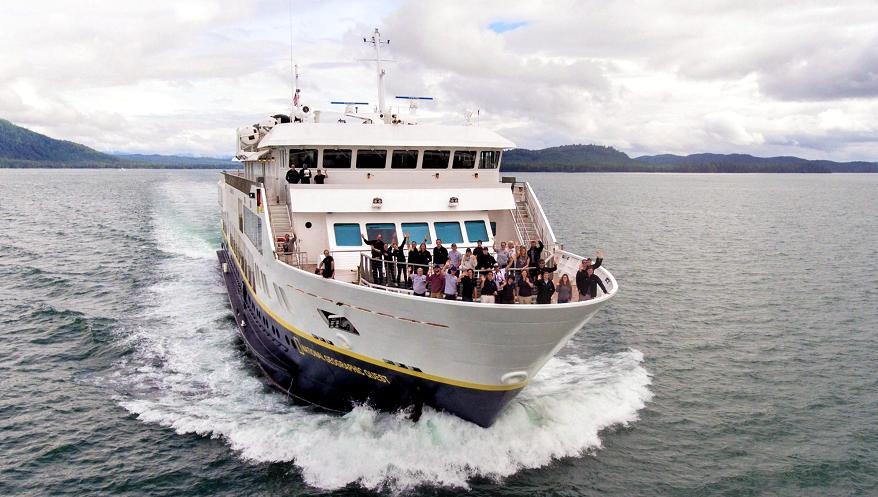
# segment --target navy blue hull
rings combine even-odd
[[[520,390],[485,390],[454,385],[399,372],[340,353],[316,340],[307,339],[286,328],[261,308],[243,280],[236,264],[225,249],[217,252],[220,263],[227,263],[228,272],[223,274],[233,311],[241,334],[248,348],[273,385],[290,396],[325,409],[346,412],[359,404],[367,404],[384,411],[395,411],[413,406],[417,410],[424,405],[449,412],[461,418],[484,427],[492,425],[500,411],[515,397]]]

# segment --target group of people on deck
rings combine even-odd
[[[542,304],[571,302],[576,296],[579,301],[594,299],[597,295],[597,287],[607,292],[603,282],[594,272],[603,262],[603,254],[599,251],[594,261],[589,258],[582,261],[572,283],[569,274],[562,274],[556,285],[554,275],[557,270],[557,253],[548,260],[542,257],[544,246],[541,240],[531,240],[528,246],[510,241],[493,246],[493,254],[478,241],[475,248],[466,248],[462,254],[454,242],[449,251],[438,238],[432,250],[427,249],[426,239],[419,244],[410,240],[410,234],[406,233],[401,245],[395,239],[388,245],[378,233],[374,239],[368,239],[365,234],[361,234],[363,241],[371,247],[371,274],[373,283],[411,289],[414,295],[434,298],[507,304]],[[574,295],[574,281],[577,289]]]

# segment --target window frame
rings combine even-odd
[[[348,223],[344,222],[340,223],[336,222],[338,223],[333,223],[333,239],[335,247],[363,247],[363,242],[361,236],[362,233],[361,228],[359,223]],[[356,245],[347,244],[343,244],[339,243],[338,231],[337,230],[339,226],[356,226],[356,234],[358,242]]]
[[[488,170],[499,169],[502,156],[502,150],[479,150],[478,158],[477,169],[486,169]],[[485,167],[484,165],[485,161],[483,159],[485,154],[489,154],[487,153],[496,154],[496,167]]]
[[[422,156],[421,161],[421,169],[438,170],[448,169],[450,167],[450,163],[452,155],[452,151],[448,150],[424,149],[421,153]],[[447,154],[447,158],[444,166],[440,167],[432,167],[434,166],[427,167],[425,166],[427,158],[429,153],[438,153]]]
[[[313,160],[312,164],[305,169],[319,169],[318,165],[320,162],[320,150],[317,148],[287,148],[287,168],[293,167],[291,162],[294,152],[314,152]],[[304,165],[298,165],[294,168],[300,169]]]
[[[430,227],[430,223],[426,221],[421,222],[400,222],[400,228],[404,237],[406,232],[411,233],[412,230],[411,225],[423,225],[426,231],[427,239],[425,240],[422,238],[415,238],[413,235],[412,238],[408,240],[408,243],[415,242],[419,245],[422,241],[428,244],[433,244],[433,236]],[[406,225],[410,226],[407,229]]]
[[[442,240],[442,244],[448,244],[450,247],[450,244],[455,243],[459,244],[464,243],[464,238],[462,229],[459,221],[433,221],[434,232],[436,233],[436,240]],[[439,231],[439,225],[456,225],[459,239],[452,239],[449,237],[444,236],[440,236]]]
[[[353,161],[353,167],[357,169],[387,169],[388,153],[388,149],[376,149],[371,148],[369,149],[355,149],[354,152],[355,159]],[[379,167],[362,167],[360,164],[360,156],[361,152],[384,152],[384,157],[383,164]]]
[[[417,169],[419,166],[419,162],[421,158],[421,149],[390,149],[390,169],[395,169],[406,170]],[[397,152],[415,152],[415,159],[413,167],[394,167],[394,157]]]
[[[483,219],[473,219],[469,220],[463,220],[464,228],[465,233],[466,231],[466,236],[469,243],[476,243],[477,241],[481,241],[484,243],[488,243],[491,239],[490,232],[488,231],[488,227]],[[474,239],[470,236],[469,223],[480,223],[485,236],[485,238],[478,238]]]
[[[321,151],[319,159],[320,159],[321,169],[349,169],[353,168],[354,164],[354,148],[322,148]],[[346,151],[350,154],[349,158],[349,162],[347,166],[326,166],[326,151]]]
[[[382,236],[382,240],[387,244],[391,243],[394,238],[398,238],[397,233],[396,222],[375,222],[371,223],[365,223],[365,231],[367,239],[372,240],[376,238],[369,230],[374,230],[376,225],[385,226],[390,226],[390,228],[385,227],[377,229],[384,230],[392,230],[391,236],[386,236],[387,232],[379,232]],[[379,233],[375,233],[376,236]]]
[[[454,150],[452,155],[451,162],[451,169],[475,169],[479,155],[478,150]],[[472,154],[472,160],[471,165],[467,166],[457,166],[457,158],[459,153]]]

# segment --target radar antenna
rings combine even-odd
[[[391,40],[382,40],[378,28],[375,28],[374,32],[370,38],[363,37],[364,43],[373,44],[375,48],[376,57],[375,57],[377,77],[378,87],[378,95],[379,99],[378,110],[380,114],[386,114],[384,90],[384,82],[385,70],[383,69],[381,64],[382,60],[380,54],[381,45],[389,45]]]

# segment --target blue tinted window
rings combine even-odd
[[[408,232],[410,236],[409,243],[413,241],[419,244],[423,241],[427,243],[432,243],[428,226],[428,223],[424,222],[420,223],[402,223],[401,225],[403,236]]]
[[[468,241],[471,243],[478,241],[488,242],[488,235],[484,221],[479,220],[477,221],[465,221],[465,225]]]
[[[366,223],[366,237],[370,240],[376,239],[378,234],[382,235],[382,240],[387,243],[391,243],[395,237],[396,231],[394,223]]]
[[[435,222],[434,227],[436,232],[437,238],[446,244],[457,243],[463,243],[463,238],[459,222]]]
[[[362,244],[360,229],[359,224],[353,223],[336,223],[334,226],[335,238],[337,246],[361,246]]]

